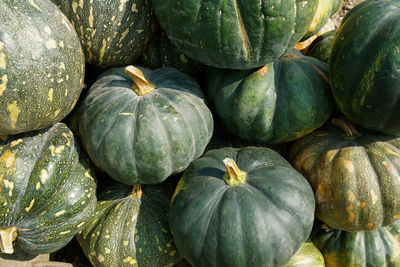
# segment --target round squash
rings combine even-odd
[[[79,152],[78,144],[70,130],[63,123],[57,123],[53,126],[39,131],[10,136],[5,136],[0,139],[0,248],[3,253],[10,254],[14,253],[14,245],[19,249],[32,254],[38,254],[54,252],[67,244],[82,227],[94,210],[96,202],[95,190],[96,184],[92,176],[93,172],[89,169],[88,162],[83,153]]]
[[[182,258],[177,251],[172,239],[168,223],[168,212],[170,200],[173,192],[174,191],[163,185],[149,186],[134,185],[133,188],[122,184],[116,184],[107,187],[100,195],[94,214],[85,226],[82,232],[76,236],[85,254],[95,267],[124,266],[171,266],[179,262]]]
[[[203,157],[195,161],[190,165],[177,185],[170,207],[170,227],[176,245],[183,257],[195,266],[280,266],[286,264],[308,237],[311,230],[314,218],[314,200],[311,188],[303,176],[291,167],[289,163],[276,152],[268,148],[246,147],[241,149],[223,148],[206,152]]]
[[[68,18],[74,26],[81,42],[85,55],[86,62],[93,65],[104,68],[115,66],[124,66],[133,62],[137,57],[141,55],[150,39],[153,31],[152,26],[154,18],[151,1],[147,0],[123,0],[119,1],[111,0],[98,0],[94,1],[80,0],[50,0],[55,3]]]
[[[213,102],[220,119],[232,133],[248,141],[263,144],[272,144],[290,141],[300,138],[319,127],[329,118],[333,110],[333,102],[331,98],[329,81],[327,77],[327,64],[316,59],[304,56],[299,52],[293,49],[278,60],[259,69],[247,70],[234,70],[212,69],[208,72],[206,86],[209,97]]]
[[[84,71],[84,57],[79,40],[72,26],[67,19],[54,4],[47,0],[16,1],[12,0],[1,0],[0,6],[0,135],[7,135],[20,133],[48,127],[61,120],[73,109],[83,87]]]
[[[324,258],[321,253],[313,244],[310,239],[305,240],[302,244],[298,250],[295,254],[285,266],[286,267],[325,267],[325,263]]]
[[[212,1],[198,0],[176,1],[152,0],[157,18],[169,37],[184,54],[204,64],[221,68],[240,69],[248,69],[262,66],[271,62],[283,54],[289,44],[294,45],[302,36],[310,24],[316,8],[316,0],[286,0],[277,2],[268,0],[256,1],[239,0],[231,1]]]
[[[313,187],[316,201],[316,216],[322,221],[334,229],[349,231],[371,231],[390,224],[400,217],[400,180],[398,174],[400,170],[400,139],[392,136],[381,136],[370,133],[361,134],[350,124],[344,120],[333,119],[334,124],[328,125],[325,129],[315,132],[296,142],[289,152],[289,157],[294,167],[304,175]]]
[[[309,56],[316,58],[326,63],[329,63],[330,53],[331,55],[333,37],[335,33],[335,30],[334,30],[323,34],[315,39],[307,49],[306,51],[306,55]]]
[[[213,130],[213,121],[211,113],[205,104],[203,95],[197,83],[187,75],[172,68],[162,68],[152,71],[147,69],[130,66],[126,68],[116,68],[105,71],[91,87],[86,97],[79,107],[79,133],[84,146],[95,165],[116,180],[128,184],[149,184],[160,183],[172,174],[183,171],[191,162],[202,154],[211,137]]]
[[[373,231],[361,232],[351,232],[341,231],[329,228],[329,227],[316,219],[313,230],[310,237],[315,245],[323,254],[327,267],[348,267],[389,266],[400,266],[400,220],[397,220],[389,226],[383,227]]]
[[[399,69],[400,59],[398,50],[400,45],[400,2],[392,0],[383,0],[381,1],[365,1],[351,10],[343,20],[334,36],[329,68],[333,94],[338,106],[345,116],[356,124],[371,130],[396,135],[400,135],[400,117],[398,113],[400,102],[400,74]]]

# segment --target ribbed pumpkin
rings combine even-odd
[[[86,62],[100,67],[123,66],[130,64],[143,52],[152,34],[152,25],[154,17],[150,0],[123,0],[119,1],[111,0],[98,0],[94,1],[74,0],[50,0],[57,5],[73,24],[81,42],[85,54]]]
[[[334,125],[328,125],[326,129],[315,132],[295,143],[289,152],[289,157],[294,167],[304,175],[313,187],[316,201],[316,216],[325,223],[335,229],[349,231],[370,231],[393,223],[395,219],[400,218],[400,180],[398,174],[400,170],[400,139],[392,136],[381,136],[369,133],[361,134],[349,123],[344,120],[333,119]]]
[[[316,220],[313,230],[310,237],[315,245],[322,253],[327,267],[335,267],[339,266],[344,267],[367,267],[371,266],[388,267],[400,265],[400,221],[398,220],[388,226],[380,228],[374,231],[360,232],[350,232],[335,230],[330,228],[321,222]]]
[[[4,137],[0,141],[0,248],[3,253],[12,254],[14,250],[14,245],[19,249],[32,254],[49,253],[57,250],[66,245],[83,226],[95,208],[96,198],[95,194],[96,186],[94,179],[83,154],[79,152],[79,147],[71,131],[63,123],[57,123],[53,126],[39,131]]]
[[[77,36],[72,26],[64,15],[48,0],[35,0],[25,1],[1,0],[0,6],[0,135],[16,134],[47,127],[63,119],[73,108],[82,90],[84,74],[84,56]]]
[[[248,141],[264,144],[271,144],[285,142],[300,138],[319,127],[330,117],[333,109],[329,81],[327,77],[327,64],[316,59],[304,56],[299,52],[293,49],[278,60],[262,68],[244,71],[240,70],[212,69],[208,72],[206,86],[210,98],[213,102],[220,119],[232,133]]]
[[[100,195],[94,214],[85,226],[82,232],[76,236],[85,254],[95,267],[102,266],[106,267],[113,266],[171,266],[179,262],[182,258],[177,251],[172,239],[168,224],[168,211],[170,201],[173,191],[163,185],[151,186],[145,186],[135,185],[133,188],[122,184],[117,184],[105,188]]]
[[[116,68],[105,71],[91,87],[85,99],[79,107],[79,132],[83,143],[95,165],[107,173],[116,180],[128,184],[135,184],[139,183],[150,184],[161,182],[172,174],[183,171],[191,162],[202,154],[211,137],[213,130],[213,121],[211,113],[204,102],[204,97],[197,83],[187,75],[172,68],[162,68],[152,71],[147,69],[130,66],[126,68]]]
[[[334,37],[329,68],[333,94],[340,110],[353,122],[368,129],[385,133],[400,135],[400,117],[398,113],[400,102],[400,78],[399,65],[400,60],[398,51],[400,44],[400,2],[392,0],[372,1],[368,0],[362,3],[351,10],[343,20]]]
[[[317,0],[299,0],[271,1],[267,0],[255,1],[240,0],[230,1],[212,1],[198,0],[176,1],[154,0],[152,2],[158,19],[162,27],[166,32],[168,36],[183,53],[196,60],[205,64],[221,68],[240,69],[248,69],[262,66],[271,62],[283,54],[289,43],[293,46],[300,39],[309,26],[316,9]]]
[[[315,247],[311,241],[311,240],[307,239],[306,241],[302,243],[302,244],[298,250],[295,254],[285,266],[286,267],[325,267],[325,265],[324,258],[319,250]]]
[[[241,149],[223,148],[206,152],[203,157],[195,161],[190,165],[177,185],[170,207],[170,227],[176,245],[183,257],[195,266],[281,266],[288,262],[304,241],[308,238],[314,218],[314,200],[311,187],[299,173],[291,167],[289,163],[276,152],[268,148],[246,147]]]
[[[306,51],[306,55],[316,58],[324,62],[329,63],[329,60],[332,48],[333,37],[335,33],[335,30],[333,30],[323,34],[315,39],[307,49]]]

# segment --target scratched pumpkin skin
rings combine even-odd
[[[98,0],[92,1],[84,0],[50,0],[57,5],[73,24],[81,42],[85,55],[86,62],[93,65],[104,68],[115,66],[123,66],[132,63],[134,59],[141,55],[147,44],[152,33],[152,25],[154,17],[150,0]]]
[[[84,68],[84,56],[76,33],[66,17],[48,0],[31,0],[27,1],[1,0],[0,5],[0,135],[16,134],[48,127],[61,120],[72,110],[83,88]]]
[[[68,243],[78,231],[82,229],[86,221],[94,210],[96,202],[96,184],[92,176],[94,172],[89,169],[86,158],[83,153],[80,153],[78,144],[69,128],[64,123],[57,123],[53,126],[39,131],[10,136],[0,139],[0,247],[3,253],[12,254],[14,250],[12,240],[16,240],[15,247],[31,254],[37,254],[54,252]]]

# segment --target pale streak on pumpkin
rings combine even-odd
[[[94,26],[94,21],[93,10],[93,6],[91,6],[89,12],[89,19],[88,17],[89,23],[89,25],[92,29]]]
[[[53,100],[53,88],[50,88],[48,94],[48,99],[51,103]]]
[[[346,211],[348,212],[349,216],[349,222],[352,223],[354,221],[355,215],[353,212],[354,207],[353,204],[350,204],[350,205],[346,207]]]
[[[47,179],[49,178],[49,175],[47,170],[43,169],[42,168],[40,175],[40,179],[42,184],[45,184]]]
[[[14,188],[14,182],[4,179],[4,185],[6,189],[9,189],[9,196],[12,197],[12,192]]]
[[[133,3],[131,8],[132,12],[138,13],[138,10],[136,6],[136,3]]]
[[[6,89],[7,89],[8,77],[6,74],[0,77],[0,95],[1,97]],[[1,53],[0,55],[0,64],[1,62]]]
[[[44,28],[45,34],[46,32],[49,36],[52,32],[50,27],[46,25]]]
[[[127,1],[128,3],[128,0],[120,0],[119,11],[121,11],[122,12]]]
[[[107,44],[105,39],[103,39],[102,42],[103,44],[101,49],[100,50],[100,54],[99,61],[100,65],[102,64],[105,51],[106,47]]]
[[[71,232],[72,231],[69,230],[65,231],[59,233],[62,235],[67,234]]]
[[[21,111],[18,106],[17,103],[17,101],[13,101],[12,103],[7,105],[7,110],[9,111],[10,115],[11,124],[11,128],[15,129],[18,118]]]
[[[129,32],[129,28],[127,28],[123,33],[122,31],[121,37],[118,42],[121,43],[124,38],[126,37]]]
[[[35,8],[40,11],[42,10],[38,7],[34,1],[35,0],[28,0],[28,3]]]
[[[66,212],[65,210],[62,210],[60,211],[54,214],[56,215],[54,216],[58,216],[56,217],[60,216]]]
[[[20,139],[15,140],[10,143],[10,147],[13,147],[23,142],[23,139],[20,138]]]
[[[50,39],[46,41],[45,44],[46,48],[49,49],[53,49],[57,48],[57,44],[55,40],[54,39]]]
[[[136,259],[134,259],[130,256],[127,257],[123,259],[123,263],[128,263],[132,265],[136,264],[137,263]]]
[[[38,181],[36,184],[36,188],[35,186],[36,190],[40,189],[41,185],[42,184]]]
[[[85,223],[86,222],[82,222],[75,227],[79,228],[82,227]]]
[[[1,52],[0,53],[0,69],[5,69],[6,67],[6,62],[7,64],[6,60],[6,56],[5,53]]]
[[[372,204],[375,205],[378,199],[377,195],[376,195],[374,190],[372,188],[370,192],[371,192],[371,194]]]
[[[57,109],[54,113],[54,117],[58,117],[57,116],[61,110],[59,109]]]
[[[32,199],[28,207],[25,208],[26,212],[29,212],[32,207],[33,207],[35,200],[36,199]]]
[[[348,201],[350,202],[354,202],[355,198],[354,193],[350,190],[348,190]]]
[[[106,247],[105,249],[105,253],[108,254],[112,251],[110,249]]]
[[[241,36],[242,43],[246,58],[249,58],[250,51],[250,43],[248,35],[245,27],[243,23],[242,17],[237,4],[237,0],[233,0],[235,10],[238,21],[240,34]]]
[[[80,0],[79,3],[80,8],[83,8],[84,4],[84,0]]]

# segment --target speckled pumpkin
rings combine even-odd
[[[205,104],[203,95],[197,83],[191,78],[173,68],[162,68],[152,71],[148,69],[130,66],[126,68],[116,68],[105,71],[90,89],[85,99],[79,107],[79,133],[83,143],[95,165],[107,173],[116,180],[128,184],[135,184],[139,183],[148,184],[160,183],[172,174],[183,171],[191,162],[202,154],[211,137],[213,130],[213,121],[211,113]]]
[[[34,254],[54,252],[68,243],[72,238],[83,226],[94,210],[96,202],[95,190],[96,185],[84,154],[79,152],[78,144],[70,130],[63,123],[57,123],[53,126],[39,131],[4,137],[0,138],[0,248],[3,253],[12,254],[15,246],[23,251]]]
[[[26,1],[0,0],[0,135],[16,134],[47,127],[63,119],[73,108],[83,88],[84,68],[84,57],[79,40],[71,24],[55,5],[48,0],[32,0]]]
[[[176,249],[169,229],[168,220],[168,213],[169,205],[173,190],[171,190],[163,185],[152,186],[146,185],[142,186],[136,185],[132,187],[121,184],[115,184],[104,189],[99,198],[94,214],[81,233],[76,236],[85,254],[95,267],[126,266],[171,266],[179,262],[182,258]]]
[[[329,124],[322,130],[316,131],[295,143],[289,152],[289,157],[294,167],[304,175],[313,187],[316,201],[316,216],[322,221],[334,229],[349,231],[371,231],[390,224],[400,217],[400,181],[399,177],[400,165],[400,138],[375,134],[366,132],[362,134],[355,129],[352,125],[344,120],[334,119],[333,124]]]
[[[150,0],[97,0],[93,1],[83,0],[52,0],[68,18],[74,26],[82,45],[87,63],[104,68],[114,66],[124,66],[133,62],[144,50],[152,34],[152,25],[154,17]]]
[[[298,250],[295,254],[285,266],[286,267],[325,267],[325,263],[324,258],[321,253],[313,244],[310,239],[309,239],[302,243],[302,244]]]
[[[330,267],[393,267],[400,266],[400,220],[397,220],[388,226],[380,228],[374,231],[360,232],[349,232],[332,229],[318,220],[316,220],[310,237],[315,245],[321,252],[325,259],[326,266]]]

